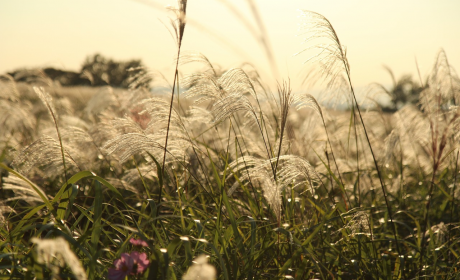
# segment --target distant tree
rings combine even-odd
[[[67,71],[54,68],[50,67],[47,68],[44,68],[43,71],[46,75],[48,77],[54,81],[59,83],[60,85],[65,86],[89,85],[90,85],[90,81],[79,73],[71,71]]]
[[[99,54],[95,54],[95,55],[87,57],[81,68],[81,74],[91,80],[92,85],[95,86],[109,85],[115,87],[120,87],[125,88],[129,87],[132,82],[135,82],[135,87],[149,87],[152,78],[147,77],[145,68],[140,60],[134,60],[119,62],[106,58]],[[141,75],[144,79],[138,79]]]
[[[415,105],[419,107],[420,97],[420,93],[425,89],[425,85],[420,85],[414,81],[411,75],[406,75],[402,76],[399,80],[396,80],[394,74],[390,68],[384,65],[384,67],[387,71],[391,77],[393,85],[390,89],[385,88],[382,84],[375,84],[380,88],[386,93],[388,94],[391,99],[391,106],[385,106],[382,108],[386,111],[396,111],[402,107],[407,104],[411,104]]]

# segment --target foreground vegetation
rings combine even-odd
[[[181,1],[174,27],[177,35],[179,62],[203,63],[203,71],[179,78],[177,71],[171,95],[155,94],[139,85],[127,90],[111,88],[60,87],[44,76],[36,77],[33,84],[17,83],[8,75],[2,76],[0,87],[1,204],[0,209],[0,279],[97,279],[101,278],[122,279],[213,279],[216,271],[219,279],[370,279],[457,278],[459,250],[459,213],[457,180],[460,82],[443,51],[438,55],[432,72],[422,87],[417,106],[407,105],[391,115],[376,108],[365,112],[360,111],[353,88],[348,62],[336,33],[325,17],[307,11],[306,39],[310,43],[318,38],[328,41],[328,45],[314,45],[319,52],[310,63],[317,66],[332,91],[348,98],[350,110],[345,112],[326,111],[310,94],[293,92],[288,82],[280,83],[276,91],[268,90],[255,70],[247,67],[220,72],[202,55],[179,55],[185,27],[186,2]],[[197,270],[207,274],[197,278]],[[181,87],[187,91],[175,94]]]

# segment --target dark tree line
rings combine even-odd
[[[86,58],[81,68],[80,72],[67,71],[50,67],[42,69],[28,70],[21,69],[8,73],[18,82],[33,82],[38,78],[42,77],[47,78],[59,83],[64,86],[79,86],[83,85],[90,86],[100,86],[109,85],[113,87],[126,88],[130,86],[135,87],[149,87],[151,80],[141,60],[117,61],[107,58],[99,54],[95,54]]]

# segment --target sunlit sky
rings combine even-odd
[[[277,78],[271,69],[263,48],[251,32],[250,28],[260,32],[247,0],[189,0],[187,10],[188,23],[185,32],[183,50],[202,53],[223,69],[240,66],[244,62],[253,63],[268,83],[288,79],[296,90],[300,88],[306,56],[292,56],[304,48],[298,27],[301,22],[299,10],[309,10],[321,13],[332,23],[342,43],[346,46],[354,84],[359,87],[374,82],[391,85],[391,78],[381,65],[388,65],[398,77],[404,74],[412,74],[417,77],[416,59],[423,78],[429,73],[437,53],[442,48],[446,51],[450,64],[458,70],[460,66],[460,0],[433,1],[429,0],[379,1],[350,0],[346,1],[333,0],[294,0],[284,1],[254,0],[266,29],[279,74]],[[169,18],[174,15],[163,8],[167,5],[176,5],[176,1],[166,0],[80,0],[76,1],[60,0],[0,0],[0,73],[24,67],[56,67],[68,70],[78,71],[86,56],[98,53],[116,60],[141,59],[148,68],[159,71],[172,80],[174,68],[175,42],[168,31]],[[231,11],[235,9],[250,23],[249,27]]]

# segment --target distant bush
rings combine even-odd
[[[382,110],[390,112],[395,112],[407,104],[411,104],[419,107],[420,103],[420,95],[422,91],[426,88],[426,85],[420,85],[414,81],[411,75],[406,75],[402,76],[399,80],[396,79],[391,69],[387,67],[385,67],[392,79],[392,87],[388,89],[381,84],[377,84],[390,98],[391,105],[386,106],[382,105]]]
[[[132,81],[136,80],[137,77],[146,75],[145,68],[140,60],[132,60],[119,62],[106,58],[99,54],[95,54],[95,55],[87,57],[81,69],[82,74],[90,79],[93,86],[109,85],[115,87],[128,88]],[[144,80],[141,84],[137,84],[137,86],[142,86],[147,87],[152,80],[149,78]]]

